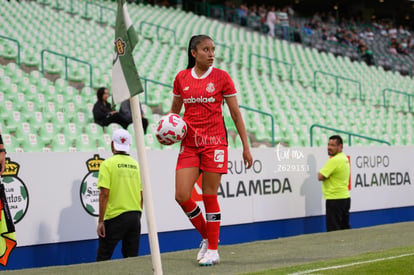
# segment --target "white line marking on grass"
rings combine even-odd
[[[322,268],[315,269],[302,271],[300,272],[292,273],[289,275],[296,275],[307,274],[320,271],[343,268],[352,266],[364,264],[371,263],[388,260],[400,258],[414,255],[414,253],[407,253],[409,254],[404,254],[396,256],[394,256],[383,258],[376,259],[364,261],[356,262],[348,264],[333,266]]]

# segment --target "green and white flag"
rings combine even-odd
[[[135,64],[132,53],[134,48],[138,41],[138,36],[133,26],[127,10],[125,0],[117,0],[118,6],[117,11],[114,47],[114,54],[112,76],[112,90],[114,103],[117,104],[133,96],[143,92],[143,90]]]

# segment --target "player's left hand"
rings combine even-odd
[[[249,149],[245,149],[244,151],[243,149],[243,157],[244,163],[247,169],[248,169],[252,166],[253,160],[253,158]]]

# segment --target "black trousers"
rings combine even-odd
[[[121,214],[113,219],[104,221],[105,230],[106,234],[105,238],[99,237],[99,243],[97,255],[97,261],[102,261],[111,259],[114,250],[119,241],[122,241],[122,253],[124,258],[130,257],[134,257],[138,256],[140,238],[141,230],[141,225],[140,221],[141,217],[141,212],[136,211],[132,211]]]
[[[327,231],[341,230],[346,229],[350,229],[349,214],[351,199],[347,198],[348,199],[332,199],[326,200],[326,223]]]

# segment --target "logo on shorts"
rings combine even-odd
[[[224,162],[224,150],[215,150],[214,155],[214,161],[217,162]]]

